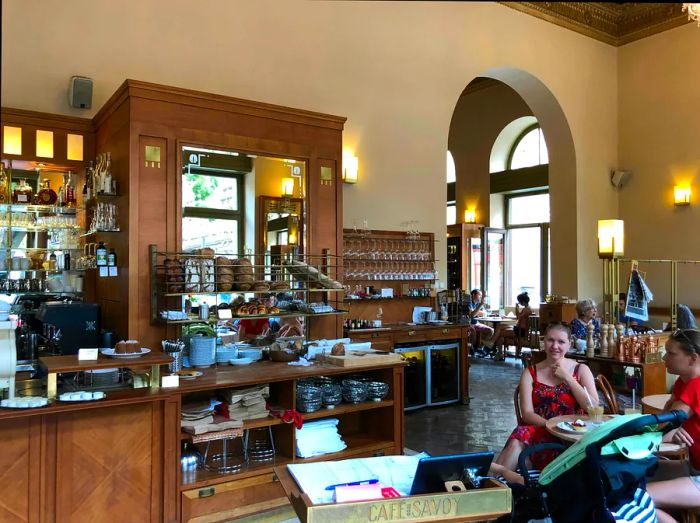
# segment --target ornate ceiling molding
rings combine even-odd
[[[498,2],[504,5],[609,44],[619,46],[688,23],[688,17],[681,9],[681,3],[648,3],[580,2]]]

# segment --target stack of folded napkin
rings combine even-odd
[[[340,451],[347,447],[337,430],[337,426],[339,422],[338,418],[329,418],[311,422],[305,422],[302,428],[296,430],[296,438],[297,456],[303,458]]]
[[[232,420],[250,420],[268,417],[268,410],[266,406],[266,400],[269,396],[269,385],[265,384],[244,389],[231,389],[220,392],[221,399],[228,405],[228,417]]]
[[[205,402],[190,403],[183,405],[181,411],[181,426],[182,430],[190,434],[196,435],[242,427],[243,423],[239,420],[232,420],[219,416],[214,416],[214,407],[220,402],[214,401],[203,401]]]

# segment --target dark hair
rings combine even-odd
[[[478,288],[473,288],[470,293],[472,296],[477,294],[481,292],[482,291]]]
[[[550,330],[556,329],[563,330],[567,334],[567,338],[571,339],[571,329],[568,323],[556,321],[548,323],[544,333],[546,337]]]
[[[678,329],[671,334],[670,339],[678,343],[681,349],[688,354],[696,353],[700,354],[700,330],[694,329]]]
[[[619,293],[619,295],[618,299],[620,300],[627,301],[627,294],[625,293]]]
[[[516,299],[517,299],[518,303],[521,303],[529,306],[530,298],[527,292],[522,292],[524,293],[519,294]]]

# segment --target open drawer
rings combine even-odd
[[[432,494],[354,502],[322,504],[315,505],[307,495],[301,492],[297,483],[285,466],[275,467],[275,472],[295,511],[302,523],[317,523],[348,522],[353,523],[382,521],[431,522],[439,521],[452,523],[490,520],[511,512],[512,503],[511,490],[502,484],[488,479],[484,488],[464,492]]]
[[[270,472],[265,474],[199,488],[183,491],[181,495],[182,511],[182,522],[204,523],[226,522],[239,518],[276,509],[289,504],[285,493],[274,474]]]

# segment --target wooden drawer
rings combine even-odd
[[[372,333],[354,334],[350,337],[352,342],[371,342],[373,349],[390,352],[393,348],[393,341],[390,333],[386,332],[370,332]]]
[[[462,336],[462,331],[461,327],[451,326],[442,327],[433,329],[426,331],[426,340],[442,340],[449,339],[460,340]]]
[[[204,523],[226,522],[239,518],[276,509],[283,506],[288,505],[289,501],[274,473],[270,472],[266,474],[195,489],[183,491],[181,497],[183,522]]]
[[[409,330],[396,333],[393,338],[394,344],[415,342],[424,341],[428,340],[426,334],[430,330],[417,329],[413,330]]]

